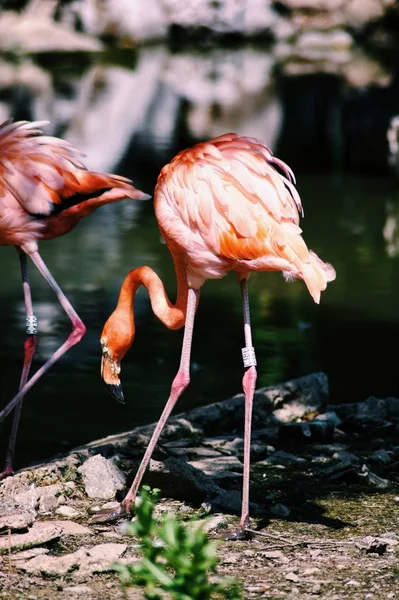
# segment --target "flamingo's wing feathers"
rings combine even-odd
[[[78,194],[80,199],[114,188],[119,188],[136,199],[144,199],[149,196],[141,193],[132,186],[130,180],[119,176],[88,171],[79,159],[80,153],[67,142],[58,138],[40,135],[42,122],[14,122],[7,121],[0,126],[0,200],[14,198],[28,214],[38,216],[46,216],[52,213],[56,205]]]

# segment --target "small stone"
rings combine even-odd
[[[356,543],[357,547],[366,553],[375,553],[379,555],[384,554],[386,550],[388,545],[388,541],[378,538],[371,536],[367,536]]]
[[[325,465],[330,463],[331,462],[331,458],[326,456],[316,456],[311,459],[312,464],[321,465]]]
[[[264,558],[272,560],[284,559],[285,557],[282,551],[280,550],[276,550],[272,551],[266,551],[261,553],[261,556]]]
[[[171,457],[162,462],[153,460],[150,461],[150,467],[145,476],[145,483],[152,487],[157,487],[161,489],[164,497],[170,497],[188,502],[192,501],[200,503],[209,497],[220,493],[222,490],[212,479],[201,470],[194,467],[190,464],[180,459]],[[234,457],[224,457],[224,458],[238,460]],[[216,460],[214,459],[203,459],[206,460]]]
[[[393,531],[389,531],[381,534],[379,537],[387,541],[389,545],[390,544],[392,545],[396,545],[399,543],[397,539],[399,537],[398,536],[397,532]]]
[[[317,420],[320,421],[328,421],[334,425],[334,427],[338,427],[342,422],[342,421],[335,411],[331,410],[317,416]]]
[[[379,489],[386,489],[389,485],[389,481],[378,476],[374,473],[368,470],[367,466],[363,464],[361,471],[358,473],[359,477],[364,478],[367,483],[372,487]]]
[[[388,452],[387,451],[383,449],[378,449],[380,450],[376,450],[371,454],[370,458],[374,463],[386,465],[390,463],[392,460],[392,453]]]
[[[334,453],[332,457],[334,460],[341,461],[341,463],[343,463],[347,465],[357,465],[360,463],[360,459],[354,454],[345,450],[339,450]]]
[[[58,526],[62,529],[62,535],[92,535],[93,531],[89,528],[81,525],[72,521],[66,520],[56,520],[51,522]]]
[[[290,513],[291,512],[289,508],[281,503],[278,503],[270,508],[270,512],[276,516],[283,517],[288,517]]]
[[[168,447],[167,451],[169,455],[177,457],[182,457],[186,459],[195,460],[199,460],[202,458],[216,458],[221,457],[224,455],[217,450],[213,448],[209,448],[203,446],[199,447]]]
[[[76,585],[78,586],[65,587],[63,591],[64,591],[67,596],[70,594],[72,595],[79,596],[86,596],[90,597],[93,593],[93,589],[86,585]]]
[[[225,512],[229,514],[240,514],[241,510],[241,492],[237,490],[230,490],[226,491],[223,491],[211,500],[212,508],[215,512]],[[259,505],[254,503],[250,503],[250,514],[254,515],[259,509]]]
[[[319,573],[320,572],[320,568],[316,567],[310,567],[308,568],[307,568],[301,573],[305,576],[311,576]]]
[[[353,579],[345,582],[345,585],[351,586],[358,587],[362,584],[356,580],[353,580]]]
[[[65,505],[66,506],[59,506],[55,511],[58,515],[70,518],[74,518],[78,516],[80,514],[75,509],[69,506]]]
[[[268,457],[267,462],[271,464],[292,463],[302,463],[306,462],[306,459],[300,457],[282,450],[277,450],[272,454]]]
[[[16,531],[24,529],[32,525],[36,517],[36,513],[34,509],[22,506],[16,499],[11,497],[5,499],[0,502],[0,531],[4,529],[8,529],[12,531]]]
[[[216,458],[205,458],[200,460],[190,461],[187,463],[195,468],[200,470],[207,475],[219,474],[220,472],[231,471],[235,472],[242,473],[243,468],[243,464],[237,457],[233,456],[222,456],[222,455]]]
[[[34,548],[31,548],[11,555],[10,558],[14,561],[22,560],[26,560],[40,555],[47,554],[49,553],[49,549],[45,548],[38,547]]]
[[[39,498],[39,505],[38,510],[39,514],[47,514],[53,511],[58,505],[58,500],[56,496],[52,494],[47,494],[49,495],[44,495]]]
[[[326,420],[320,420],[315,420],[307,422],[301,422],[287,423],[281,426],[279,430],[279,435],[280,439],[298,442],[302,444],[320,442],[331,442],[333,439],[334,431],[335,427],[333,422]]]
[[[103,531],[102,534],[102,536],[107,538],[110,539],[120,539],[120,533],[119,533],[116,531]],[[127,532],[126,530],[125,534]]]
[[[213,533],[219,531],[228,527],[228,521],[224,515],[215,515],[204,522],[202,529],[206,534]]]
[[[86,461],[82,466],[78,468],[78,472],[82,475],[86,493],[90,498],[109,500],[114,498],[117,491],[124,488],[126,481],[125,475],[115,465],[111,459],[106,459],[98,453]]]
[[[299,576],[295,573],[294,572],[290,572],[284,577],[288,580],[294,582],[298,582],[300,580]]]
[[[120,503],[116,501],[111,501],[103,504],[102,505],[100,510],[114,510],[120,507]]]

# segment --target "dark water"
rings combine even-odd
[[[51,106],[55,131],[85,150],[89,167],[115,171],[133,178],[137,186],[151,194],[160,168],[181,148],[229,130],[260,137],[295,170],[305,211],[302,225],[306,244],[337,269],[337,278],[322,295],[321,305],[315,306],[302,281],[286,284],[280,274],[252,274],[249,284],[254,338],[258,359],[259,387],[318,370],[328,372],[332,401],[354,401],[370,395],[383,396],[399,394],[396,342],[399,331],[399,237],[396,229],[399,215],[399,183],[387,167],[386,129],[398,94],[396,78],[373,100],[375,89],[351,90],[337,76],[272,77],[243,91],[236,81],[203,101],[195,95],[200,82],[184,89],[185,81],[177,77],[180,58],[194,74],[203,65],[195,54],[170,55],[155,47],[136,63],[105,67],[87,98],[81,91],[90,75],[90,66],[75,74],[69,65],[52,72],[55,94]],[[123,407],[110,397],[100,379],[100,335],[103,324],[115,306],[120,284],[128,270],[146,263],[161,276],[172,299],[175,293],[174,269],[166,247],[161,241],[150,202],[141,205],[129,201],[101,209],[66,237],[40,244],[42,256],[87,326],[88,334],[27,395],[19,436],[17,465],[25,464],[98,437],[130,429],[136,425],[156,420],[168,395],[169,387],[178,366],[182,333],[167,331],[153,316],[146,291],[141,289],[136,299],[137,338],[134,346],[123,362],[122,379],[127,403]],[[194,331],[192,383],[179,403],[180,410],[225,398],[241,390],[243,329],[239,288],[233,275],[222,280],[205,283]],[[0,251],[0,328],[1,404],[5,404],[16,393],[23,359],[24,307],[16,250],[2,247]],[[40,344],[33,368],[38,368],[68,335],[69,324],[51,291],[32,266],[31,279],[35,312],[39,316]],[[250,60],[247,64],[267,65],[270,58],[265,52],[255,56],[243,51],[207,56],[213,71],[206,81],[226,83],[223,68]],[[17,118],[43,118],[43,106],[30,90],[10,89],[4,97],[10,114]],[[1,444],[4,448],[11,419],[3,425]]]

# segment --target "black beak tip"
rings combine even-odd
[[[120,384],[106,384],[106,386],[108,390],[112,397],[122,404],[126,404],[122,388]]]

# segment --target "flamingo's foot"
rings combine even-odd
[[[8,477],[12,476],[14,473],[12,466],[6,466],[3,472],[0,473],[0,481],[7,478]]]
[[[101,510],[92,517],[89,521],[90,524],[109,523],[115,523],[121,519],[126,518],[130,515],[130,511],[123,502],[117,507],[110,509],[105,509]]]
[[[240,528],[228,532],[223,534],[222,539],[225,541],[245,541],[249,540],[253,538],[253,533],[244,528]]]
[[[249,523],[249,516],[241,519],[240,524],[238,529],[230,531],[222,535],[222,539],[225,541],[245,541],[253,538],[253,534],[250,530]]]

